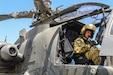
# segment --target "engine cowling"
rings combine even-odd
[[[1,48],[0,53],[1,59],[5,60],[6,61],[22,61],[23,59],[23,55],[20,53],[19,52],[17,47],[18,46],[14,45],[7,44],[5,45]]]
[[[14,45],[5,45],[5,46],[1,48],[1,58],[7,61],[11,61],[12,59],[16,57],[18,52],[17,49]]]

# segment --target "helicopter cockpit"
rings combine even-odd
[[[111,10],[110,10],[108,5],[106,5],[99,3],[84,3],[82,4],[83,3],[70,7],[70,10],[69,11],[65,10],[65,12],[60,11],[63,13],[60,14],[58,14],[63,16],[58,16],[60,17],[53,19],[55,20],[52,24],[51,22],[51,27],[54,26],[58,25],[62,25],[61,27],[61,31],[59,33],[60,39],[59,37],[60,42],[58,44],[59,48],[58,46],[58,52],[57,56],[58,60],[56,60],[57,63],[68,64],[70,64],[71,63],[73,58],[72,57],[74,53],[73,50],[73,43],[74,39],[75,39],[80,35],[80,31],[82,27],[86,24],[93,24],[97,27],[96,30],[96,31],[92,40],[94,40],[97,46],[101,47],[102,40],[104,31],[105,30],[108,19],[109,19]],[[103,65],[105,60],[105,57],[103,57],[101,65]],[[65,13],[65,15],[61,15],[63,14]],[[61,61],[58,61],[59,60]]]
[[[100,3],[94,2],[85,2],[87,3],[82,3],[74,5],[70,7],[55,13],[54,14],[41,20],[34,22],[33,23],[30,27],[33,27],[34,25],[34,28],[28,32],[27,33],[24,29],[21,31],[19,39],[14,43],[17,45],[12,45],[8,43],[7,43],[1,42],[0,45],[0,55],[1,53],[0,60],[0,69],[2,73],[9,72],[13,73],[12,72],[16,73],[21,71],[24,70],[24,71],[28,70],[32,72],[36,71],[38,75],[38,71],[46,72],[45,70],[47,69],[49,70],[54,67],[52,66],[52,65],[63,64],[63,65],[72,64],[78,65],[77,61],[72,62],[75,54],[73,48],[73,43],[76,38],[79,37],[81,29],[85,24],[94,24],[96,27],[96,31],[93,38],[90,40],[94,40],[94,44],[97,46],[101,47],[103,39],[105,29],[106,29],[107,22],[108,22],[111,15],[111,10],[108,5]],[[100,65],[104,65],[105,63],[106,57],[104,56],[102,56],[102,61]],[[48,65],[53,67],[48,68],[47,64],[50,64]],[[80,59],[80,60],[84,60],[84,58]],[[59,74],[55,74],[58,75],[59,75],[61,71],[60,70]],[[55,73],[56,69],[56,67],[54,71]],[[111,32],[113,31],[112,29]],[[78,60],[79,62],[79,59],[77,59]],[[89,64],[92,65],[94,64]],[[19,52],[20,50],[20,54]]]

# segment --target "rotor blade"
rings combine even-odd
[[[0,21],[1,21],[13,18],[13,17],[10,16],[12,15],[0,15]]]
[[[19,12],[15,12],[10,14],[6,14],[0,15],[0,21],[1,21],[13,18],[17,19],[20,18],[33,18],[33,17],[36,12],[36,11],[32,9],[33,10]]]

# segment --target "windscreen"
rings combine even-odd
[[[109,6],[97,3],[82,3],[84,4],[80,3],[82,4],[75,5],[69,8],[68,7],[68,11],[66,8],[67,13],[63,15],[62,16],[59,12],[59,17],[55,18],[54,20],[57,22],[61,22],[66,21],[72,19],[76,19],[81,21],[82,22],[87,23],[86,20],[89,19],[90,19],[90,23],[93,23],[95,19],[96,20],[101,20],[102,17],[103,19],[103,14],[100,14],[96,15],[96,11],[97,12],[102,9],[105,8],[109,7]],[[94,13],[94,15],[90,14],[93,13]],[[109,14],[104,14],[107,15]]]

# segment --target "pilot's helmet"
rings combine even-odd
[[[81,33],[79,33],[83,35],[84,34],[86,30],[91,30],[92,32],[93,33],[95,32],[96,28],[97,27],[93,24],[87,24],[83,26],[81,30]],[[93,34],[92,34],[92,35],[93,35]]]

